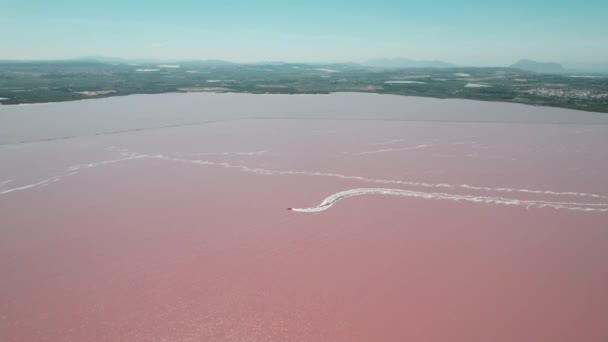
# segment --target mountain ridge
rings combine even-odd
[[[548,74],[561,73],[565,73],[566,69],[559,63],[553,62],[541,62],[529,59],[521,59],[510,66],[510,67],[533,72],[540,73]]]

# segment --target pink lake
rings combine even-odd
[[[520,341],[608,342],[608,114],[512,104],[365,94],[340,93],[331,95],[161,94],[24,106],[0,106],[0,341]]]

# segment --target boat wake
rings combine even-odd
[[[64,173],[30,184],[8,188],[6,184],[13,184],[14,180],[8,180],[0,183],[0,195],[46,186],[88,169],[107,166],[107,165],[148,159],[194,165],[220,167],[242,172],[251,173],[268,176],[292,176],[327,177],[359,182],[412,188],[413,189],[372,187],[357,188],[338,192],[326,198],[317,206],[301,208],[287,208],[295,212],[312,213],[326,210],[340,200],[355,196],[368,195],[388,195],[424,199],[431,199],[490,204],[516,206],[527,208],[547,208],[588,212],[608,212],[608,205],[605,201],[608,197],[602,194],[578,192],[563,192],[547,190],[501,187],[478,186],[463,184],[429,183],[390,179],[381,179],[335,173],[313,171],[291,170],[280,170],[260,168],[220,161],[214,161],[184,158],[182,154],[164,155],[160,154],[154,155],[133,153],[125,149],[119,149],[121,158],[81,164],[69,166]],[[232,156],[235,152],[218,152],[213,155]],[[240,155],[261,154],[266,151],[242,152]],[[204,153],[190,155],[204,155]]]
[[[447,200],[491,204],[522,206],[528,208],[534,207],[572,210],[577,211],[591,211],[608,212],[608,203],[590,203],[568,202],[520,199],[500,197],[482,196],[467,195],[443,193],[414,191],[401,189],[379,188],[359,188],[342,191],[333,194],[326,198],[317,206],[304,208],[288,208],[288,210],[305,213],[311,213],[325,211],[341,200],[356,196],[367,195],[388,195],[427,199]]]

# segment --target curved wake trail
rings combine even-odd
[[[511,198],[483,196],[465,195],[444,193],[424,192],[400,189],[380,188],[359,188],[342,191],[329,196],[316,206],[305,208],[287,208],[289,210],[306,213],[311,213],[323,211],[328,209],[341,200],[356,196],[367,195],[388,195],[427,199],[436,199],[443,200],[462,201],[478,203],[521,206],[528,208],[532,207],[560,209],[589,212],[593,211],[602,212],[608,212],[608,203],[584,203],[535,200],[527,200]]]

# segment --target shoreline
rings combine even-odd
[[[251,92],[227,91],[170,91],[158,93],[141,93],[119,94],[115,93],[80,99],[61,100],[45,102],[35,102],[13,103],[4,104],[0,102],[0,111],[2,108],[39,105],[45,105],[76,102],[98,100],[103,100],[111,98],[119,98],[133,96],[146,96],[172,94],[229,94],[287,96],[330,96],[334,94],[359,94],[382,95],[402,97],[431,99],[444,100],[453,100],[472,101],[486,103],[499,103],[520,105],[538,108],[552,108],[566,110],[571,110],[585,113],[600,114],[608,114],[608,111],[597,111],[587,110],[576,107],[554,106],[543,104],[537,104],[513,101],[504,101],[489,99],[475,99],[460,97],[438,97],[432,96],[410,95],[397,94],[380,92],[356,91],[343,91],[329,92],[307,93],[293,93],[267,92],[263,93]]]

